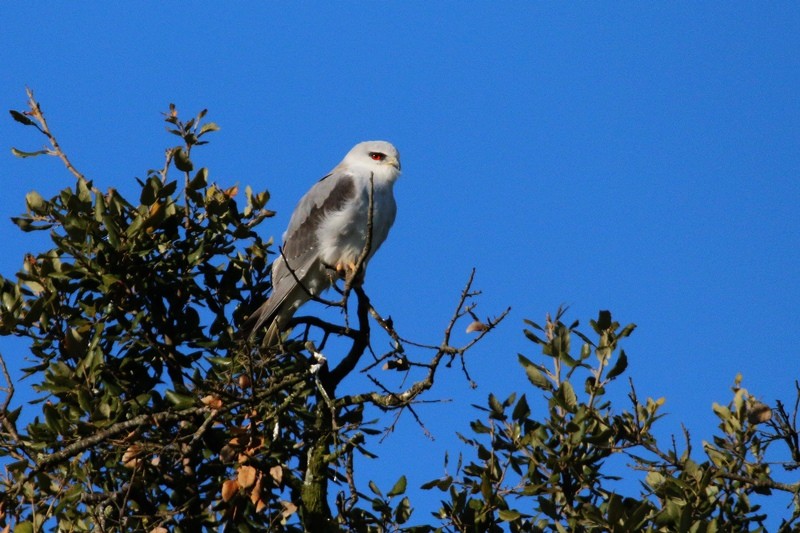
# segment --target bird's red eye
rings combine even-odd
[[[385,159],[386,155],[382,153],[376,152],[370,152],[369,154],[372,159],[376,161],[381,161]]]

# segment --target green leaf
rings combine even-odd
[[[25,198],[26,204],[29,210],[37,214],[40,214],[44,212],[44,207],[46,203],[44,199],[37,191],[31,191],[27,193]]]
[[[491,433],[491,429],[485,425],[479,420],[476,420],[469,423],[472,430],[476,433],[481,434],[487,434]]]
[[[197,136],[200,137],[206,133],[220,130],[220,128],[217,124],[213,122],[209,122],[209,123],[204,124],[201,128]]]
[[[120,244],[119,235],[119,228],[118,228],[114,217],[108,216],[103,217],[104,226],[106,230],[108,241],[113,248],[118,249]]]
[[[188,172],[193,170],[193,164],[189,158],[187,151],[182,148],[176,148],[173,153],[173,157],[174,163],[177,169],[181,171]]]
[[[729,408],[714,402],[712,405],[712,410],[718,417],[724,421],[731,418],[731,412]]]
[[[504,420],[505,418],[504,409],[502,405],[499,401],[494,394],[490,393],[488,398],[490,409],[491,407],[490,417],[499,420]]]
[[[160,180],[154,177],[150,177],[142,186],[142,190],[140,194],[140,202],[142,205],[149,206],[155,202],[159,194],[159,192],[162,186]]]
[[[530,340],[538,344],[544,345],[548,344],[544,340],[540,338],[535,334],[531,331],[527,329],[524,329],[523,332],[526,337]]]
[[[191,190],[196,190],[204,188],[207,184],[208,170],[205,166],[198,171],[193,179],[189,182],[188,187]]]
[[[33,533],[34,529],[33,527],[33,523],[29,521],[18,523],[14,529],[14,533]]]
[[[563,381],[560,386],[556,397],[563,400],[564,407],[573,412],[577,407],[577,397],[572,386],[569,381]]]
[[[231,357],[207,357],[206,359],[211,363],[217,366],[224,367],[229,367],[232,365],[233,361]]]
[[[591,320],[590,323],[595,330],[598,334],[607,330],[611,326],[612,322],[611,315],[610,311],[606,310],[602,310],[598,312],[598,317],[597,321]]]
[[[547,391],[552,390],[552,386],[550,382],[541,370],[533,363],[524,356],[520,354],[518,354],[519,361],[525,369],[527,377],[534,386]]]
[[[637,326],[633,323],[627,325],[621,330],[617,336],[619,338],[623,338],[628,336],[634,331]]]
[[[382,493],[375,482],[371,480],[370,480],[368,484],[369,487],[371,491],[375,494],[380,497],[383,497]]]
[[[27,126],[35,126],[35,122],[23,113],[13,110],[9,110],[9,112],[15,121]]]
[[[521,421],[526,418],[530,415],[531,411],[527,402],[525,394],[523,394],[514,409],[512,413],[512,418],[517,421]]]
[[[187,256],[187,263],[193,266],[196,264],[204,257],[205,249],[204,243],[201,242],[200,245]]]
[[[655,471],[651,471],[645,476],[645,481],[647,485],[657,491],[666,480],[665,476],[659,472]]]
[[[21,158],[25,158],[48,154],[50,152],[47,150],[41,150],[32,152],[28,152],[22,151],[12,147],[11,150],[12,154],[16,156]]]
[[[400,495],[405,493],[407,485],[407,480],[405,475],[402,475],[394,485],[390,491],[388,492],[387,496],[391,498],[392,497]]]
[[[165,198],[173,194],[177,189],[178,184],[177,180],[173,180],[164,184],[163,188],[159,192],[159,197]]]
[[[171,390],[167,390],[165,394],[166,399],[178,409],[180,410],[185,409],[192,407],[195,403],[195,398],[189,395],[181,394]]]
[[[410,501],[408,497],[404,497],[398,505],[395,511],[395,521],[399,524],[404,524],[410,517],[412,511]]]
[[[498,514],[501,521],[513,521],[518,519],[523,515],[515,510],[501,509]]]
[[[543,329],[541,326],[534,322],[528,319],[523,319],[523,322],[531,326],[540,331],[544,331],[544,327]]]
[[[613,379],[615,378],[624,372],[628,365],[627,357],[624,351],[625,350],[621,350],[619,356],[616,361],[614,365],[610,370],[607,376],[608,379]]]
[[[581,348],[580,359],[582,361],[586,360],[591,354],[591,346],[588,342],[583,344]]]
[[[442,491],[446,491],[451,485],[453,481],[453,477],[449,475],[444,478],[433,480],[422,485],[420,488],[424,490],[429,490],[435,487],[439,488]]]

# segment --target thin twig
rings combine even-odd
[[[48,151],[49,155],[54,155],[60,158],[66,167],[74,176],[83,181],[87,181],[84,175],[77,170],[63,151],[49,128],[43,113],[39,104],[34,98],[33,92],[30,88],[26,88],[31,117],[34,117],[39,124],[37,127],[48,139],[53,149]]]
[[[367,225],[364,245],[358,258],[352,273],[345,281],[345,285],[343,299],[346,301],[353,284],[357,280],[364,270],[366,261],[371,251],[372,246],[373,232],[374,202],[374,173],[370,173],[370,188],[368,201]]]
[[[16,426],[8,417],[8,409],[15,393],[15,389],[3,357],[0,354],[0,369],[6,382],[6,386],[0,388],[0,391],[5,392],[6,395],[0,408],[0,422],[6,430],[11,436],[14,442],[27,454],[24,445],[17,431]]]

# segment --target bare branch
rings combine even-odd
[[[26,90],[28,98],[28,104],[31,116],[39,123],[37,127],[48,139],[53,149],[47,152],[51,155],[54,155],[60,158],[66,167],[74,176],[83,181],[87,181],[84,175],[75,168],[61,148],[59,144],[49,128],[43,113],[39,104],[34,98],[32,90],[28,88]]]
[[[25,450],[24,444],[20,438],[15,425],[8,417],[9,412],[8,409],[15,393],[15,389],[3,357],[0,354],[0,370],[2,371],[3,377],[6,383],[6,387],[0,387],[0,391],[5,392],[6,395],[0,408],[0,422],[13,439],[14,443],[22,449]]]
[[[467,301],[480,293],[471,290],[475,272],[474,268],[462,291],[454,312],[445,330],[443,341],[439,346],[416,345],[436,351],[428,363],[422,364],[409,362],[409,366],[420,366],[427,369],[426,375],[402,392],[391,392],[370,376],[373,381],[381,387],[385,393],[373,392],[343,397],[339,399],[339,405],[343,406],[364,403],[370,403],[384,410],[408,408],[419,395],[428,390],[433,386],[437,369],[445,356],[450,356],[451,361],[457,356],[462,356],[507,316],[510,308],[506,309],[500,316],[494,319],[489,319],[486,329],[482,331],[473,339],[462,347],[455,347],[450,344],[453,329],[459,318],[469,314],[474,305],[468,305]],[[370,306],[366,309],[372,316],[380,318],[379,323],[396,343],[406,342],[395,331],[392,324],[382,319],[377,311]],[[466,373],[469,383],[474,384]],[[376,363],[372,363],[369,368],[373,368]],[[397,352],[389,352],[388,356]]]
[[[321,375],[321,380],[326,386],[335,388],[354,368],[361,356],[369,345],[370,334],[369,315],[370,302],[362,287],[354,285],[353,289],[356,293],[358,302],[357,311],[357,315],[359,323],[359,328],[353,340],[353,344],[349,352],[335,368],[326,375]]]

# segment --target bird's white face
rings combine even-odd
[[[340,165],[352,170],[359,169],[373,174],[376,180],[394,181],[400,175],[401,167],[399,153],[393,145],[384,141],[367,141],[358,144],[351,149]]]

